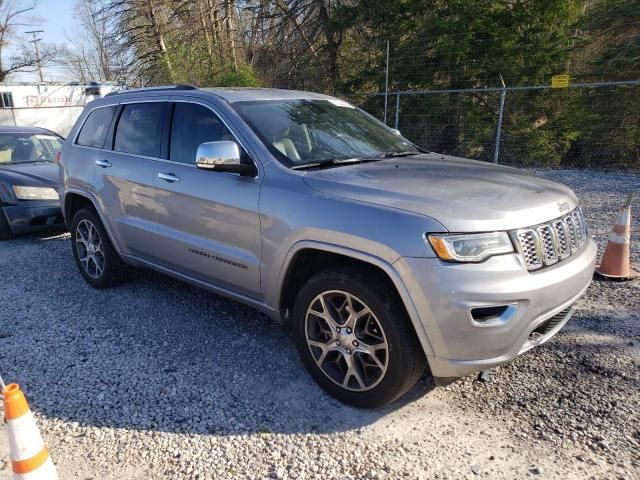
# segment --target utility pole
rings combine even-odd
[[[44,83],[43,75],[41,65],[41,61],[39,53],[38,42],[41,41],[41,38],[37,38],[37,34],[43,33],[43,30],[39,30],[35,31],[27,31],[23,33],[28,34],[32,34],[34,39],[30,42],[34,44],[36,60],[36,65],[38,70],[40,82]]]

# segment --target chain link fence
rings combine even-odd
[[[517,166],[557,168],[580,168],[640,170],[640,81],[573,84],[568,88],[557,89],[546,86],[446,90],[397,91],[387,93],[341,95],[347,100],[359,106],[401,133],[417,145],[430,151]],[[84,106],[71,107],[17,108],[0,110],[0,125],[44,126],[66,136]]]
[[[344,95],[343,97],[364,109],[390,126],[399,129],[405,137],[427,150],[516,166],[557,168],[640,169],[640,81],[575,84],[567,88],[554,88],[543,86],[450,90],[401,91],[366,95]]]

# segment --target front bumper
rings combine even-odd
[[[527,271],[522,258],[517,254],[496,256],[477,264],[448,263],[432,258],[401,258],[394,265],[404,282],[419,315],[421,324],[432,349],[427,355],[432,374],[444,383],[443,379],[454,379],[510,361],[521,353],[548,340],[569,320],[572,312],[570,307],[585,291],[591,282],[597,251],[596,243],[590,237],[575,255],[550,267],[534,272]],[[470,312],[472,308],[511,305],[508,321],[482,324],[473,320]]]
[[[59,202],[27,201],[18,201],[20,202],[9,204],[5,204],[1,207],[5,214],[12,232],[15,234],[20,234],[50,228],[63,228],[65,227],[61,209]]]

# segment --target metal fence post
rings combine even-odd
[[[400,99],[400,92],[401,91],[397,90],[396,94],[396,98],[395,117],[395,129],[398,130],[399,120]]]
[[[500,75],[502,85],[500,101],[500,105],[496,135],[495,145],[494,150],[493,163],[498,163],[499,156],[501,135],[503,116],[505,102],[506,92],[506,86],[503,79],[502,75]]]
[[[385,126],[387,123],[387,115],[388,95],[388,91],[389,69],[389,40],[386,43],[386,57],[385,80],[385,85],[384,108],[384,120]]]

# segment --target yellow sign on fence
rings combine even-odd
[[[560,75],[556,75],[552,76],[551,83],[551,87],[554,88],[567,88],[569,85],[570,76],[566,74],[558,74]]]

